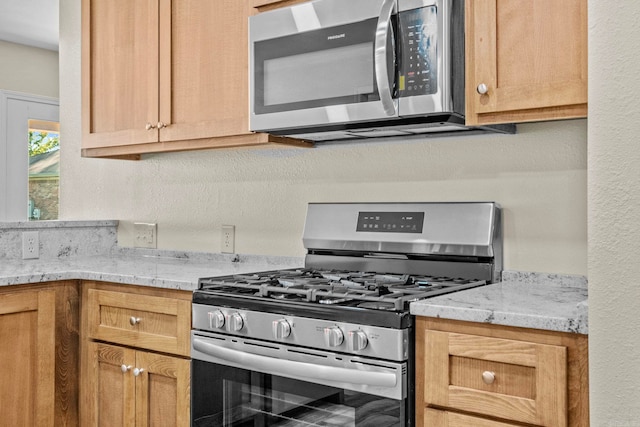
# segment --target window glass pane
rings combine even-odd
[[[60,146],[59,123],[36,120],[29,120],[28,148],[29,152],[29,181],[28,214],[29,220],[53,220],[58,219],[59,195],[59,178]]]

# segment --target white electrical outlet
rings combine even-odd
[[[222,225],[221,251],[223,253],[234,253],[235,249],[234,250],[235,230],[235,226],[231,225]]]
[[[28,231],[22,233],[22,259],[35,259],[39,258],[39,235],[38,231]]]
[[[134,247],[141,248],[157,248],[157,240],[156,236],[157,226],[155,223],[134,223]]]

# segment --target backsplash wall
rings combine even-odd
[[[587,269],[587,172],[587,120],[580,120],[519,125],[517,135],[468,135],[412,141],[339,143],[310,149],[231,149],[147,155],[140,162],[80,158],[80,7],[76,2],[62,0],[61,5],[61,130],[64,140],[61,173],[61,219],[115,218],[119,220],[118,245],[133,246],[133,221],[158,223],[158,248],[166,249],[216,252],[220,251],[220,229],[223,224],[236,225],[235,249],[238,253],[295,256],[304,255],[301,239],[307,202],[380,201],[447,201],[488,200],[500,202],[504,210],[504,269],[586,275]]]

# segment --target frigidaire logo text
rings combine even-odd
[[[341,33],[341,34],[332,35],[327,37],[328,40],[332,40],[337,39],[344,38],[346,37],[345,33]]]

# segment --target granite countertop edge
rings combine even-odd
[[[194,253],[167,251],[120,249],[111,254],[50,259],[46,260],[3,260],[0,264],[0,286],[6,286],[72,280],[89,280],[191,291],[198,289],[198,278],[221,276],[300,267],[304,266],[304,257]],[[587,280],[582,276],[577,276],[505,271],[500,282],[411,303],[410,310],[414,315],[572,333],[588,334],[588,309]]]
[[[422,316],[473,322],[588,335],[588,294],[587,281],[584,276],[562,275],[552,275],[544,273],[503,272],[501,282],[411,303],[411,314]]]
[[[304,257],[192,253],[186,252],[131,250],[123,249],[111,254],[44,260],[5,260],[0,263],[0,286],[6,286],[70,280],[89,280],[191,291],[198,289],[198,278],[232,275],[299,267],[304,265]]]

